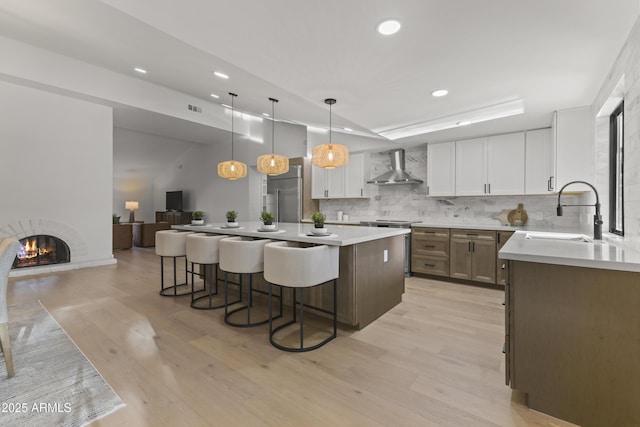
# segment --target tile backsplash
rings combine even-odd
[[[383,219],[398,219],[447,224],[467,224],[500,225],[500,221],[493,218],[504,209],[514,209],[522,202],[529,218],[527,224],[540,225],[551,228],[555,225],[564,226],[590,223],[593,212],[579,208],[566,208],[563,217],[556,217],[557,195],[523,196],[488,196],[437,198],[428,197],[426,180],[427,166],[426,158],[427,154],[426,145],[417,147],[407,148],[405,154],[406,170],[414,177],[423,180],[424,184],[380,186],[367,183],[370,199],[336,199],[320,201],[320,210],[325,213],[328,219],[335,220],[339,210],[349,215],[351,221]],[[369,177],[377,176],[390,169],[389,154],[372,153],[370,157],[370,168]],[[563,204],[579,204],[581,197],[577,195],[563,195],[562,200]]]

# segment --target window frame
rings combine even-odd
[[[624,101],[610,114],[609,129],[610,129],[609,136],[609,232],[620,236],[624,236],[624,130]],[[620,213],[620,222],[619,225],[617,219]],[[621,137],[621,144],[617,143]],[[619,205],[621,212],[618,212]],[[622,135],[619,135],[618,129]],[[619,118],[621,122],[619,125]]]

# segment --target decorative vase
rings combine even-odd
[[[230,228],[235,228],[239,226],[238,222],[232,221],[227,221],[227,222],[226,226]]]
[[[204,224],[204,220],[202,219],[196,220],[198,219],[192,219],[191,222],[192,225],[202,225]]]
[[[329,233],[326,227],[324,227],[324,224],[315,224],[313,230],[312,228],[312,233],[314,234],[318,234],[320,235]]]
[[[276,229],[276,225],[272,223],[270,224],[264,224],[263,222],[263,225],[261,227],[262,230],[274,230]]]

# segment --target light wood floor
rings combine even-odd
[[[525,408],[522,395],[504,386],[503,329],[504,320],[503,291],[417,278],[408,278],[402,303],[360,332],[339,330],[338,338],[318,350],[304,354],[291,354],[274,349],[267,341],[266,326],[249,329],[230,328],[222,322],[222,311],[197,311],[189,308],[189,297],[169,298],[159,296],[159,259],[151,249],[134,248],[116,253],[118,265],[52,274],[10,279],[9,303],[23,303],[40,299],[128,406],[95,422],[91,426],[470,426],[564,426],[571,425]]]

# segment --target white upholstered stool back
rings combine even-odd
[[[200,264],[217,264],[219,261],[219,246],[220,240],[230,237],[226,235],[214,235],[203,233],[191,233],[186,238],[186,254],[188,262]]]
[[[186,239],[188,235],[193,234],[192,232],[184,232],[176,230],[162,230],[156,232],[156,245],[155,250],[157,255],[162,256],[169,257],[186,256]]]
[[[261,239],[255,240],[248,237],[233,236],[220,240],[220,252],[219,263],[220,267],[223,271],[235,273],[255,273],[264,271],[264,246],[272,241],[268,239]]]
[[[308,287],[327,282],[338,277],[339,269],[339,247],[322,245],[318,246],[303,247],[297,242],[282,241],[270,243],[264,247],[264,278],[271,283],[289,287]]]

